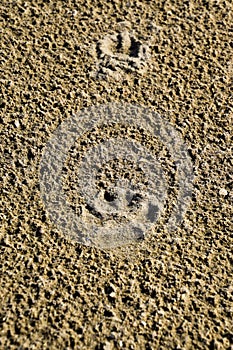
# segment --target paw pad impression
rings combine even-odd
[[[150,51],[149,46],[143,43],[139,40],[131,33],[126,30],[122,32],[116,33],[111,35],[107,35],[102,39],[97,42],[96,49],[96,54],[98,61],[98,74],[103,75],[107,75],[112,76],[116,78],[120,76],[125,73],[129,73],[135,71],[142,73],[146,70],[147,62],[150,57]]]

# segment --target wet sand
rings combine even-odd
[[[1,95],[0,99],[1,127],[1,194],[0,323],[0,349],[7,349],[186,349],[233,349],[232,309],[233,305],[232,262],[232,92],[233,64],[232,3],[228,1],[151,1],[106,2],[102,1],[4,1],[0,5],[1,29]],[[188,148],[194,167],[195,180],[192,200],[182,223],[175,233],[170,233],[161,224],[152,228],[152,239],[142,240],[122,248],[102,250],[82,245],[63,235],[49,218],[40,194],[39,167],[44,148],[56,128],[69,117],[87,107],[116,102],[134,104],[147,107],[158,113],[179,131]]]

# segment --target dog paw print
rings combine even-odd
[[[147,67],[147,64],[150,57],[150,53],[149,46],[143,43],[139,40],[132,34],[125,30],[125,31],[106,36],[101,40],[98,41],[96,47],[96,57],[98,61],[97,68],[97,75],[108,76],[112,76],[116,78],[121,77],[125,73],[130,73],[136,71],[140,73],[144,73]]]

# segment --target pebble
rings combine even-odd
[[[19,128],[20,125],[19,120],[16,119],[14,122],[14,123],[17,129],[18,128]]]
[[[226,189],[222,188],[219,190],[219,195],[224,196],[225,196],[229,193],[228,192]]]

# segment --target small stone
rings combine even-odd
[[[18,128],[19,128],[20,125],[19,120],[16,119],[14,122],[14,123],[17,129]]]
[[[219,195],[224,196],[225,196],[229,193],[228,192],[226,189],[222,188],[219,190]]]

